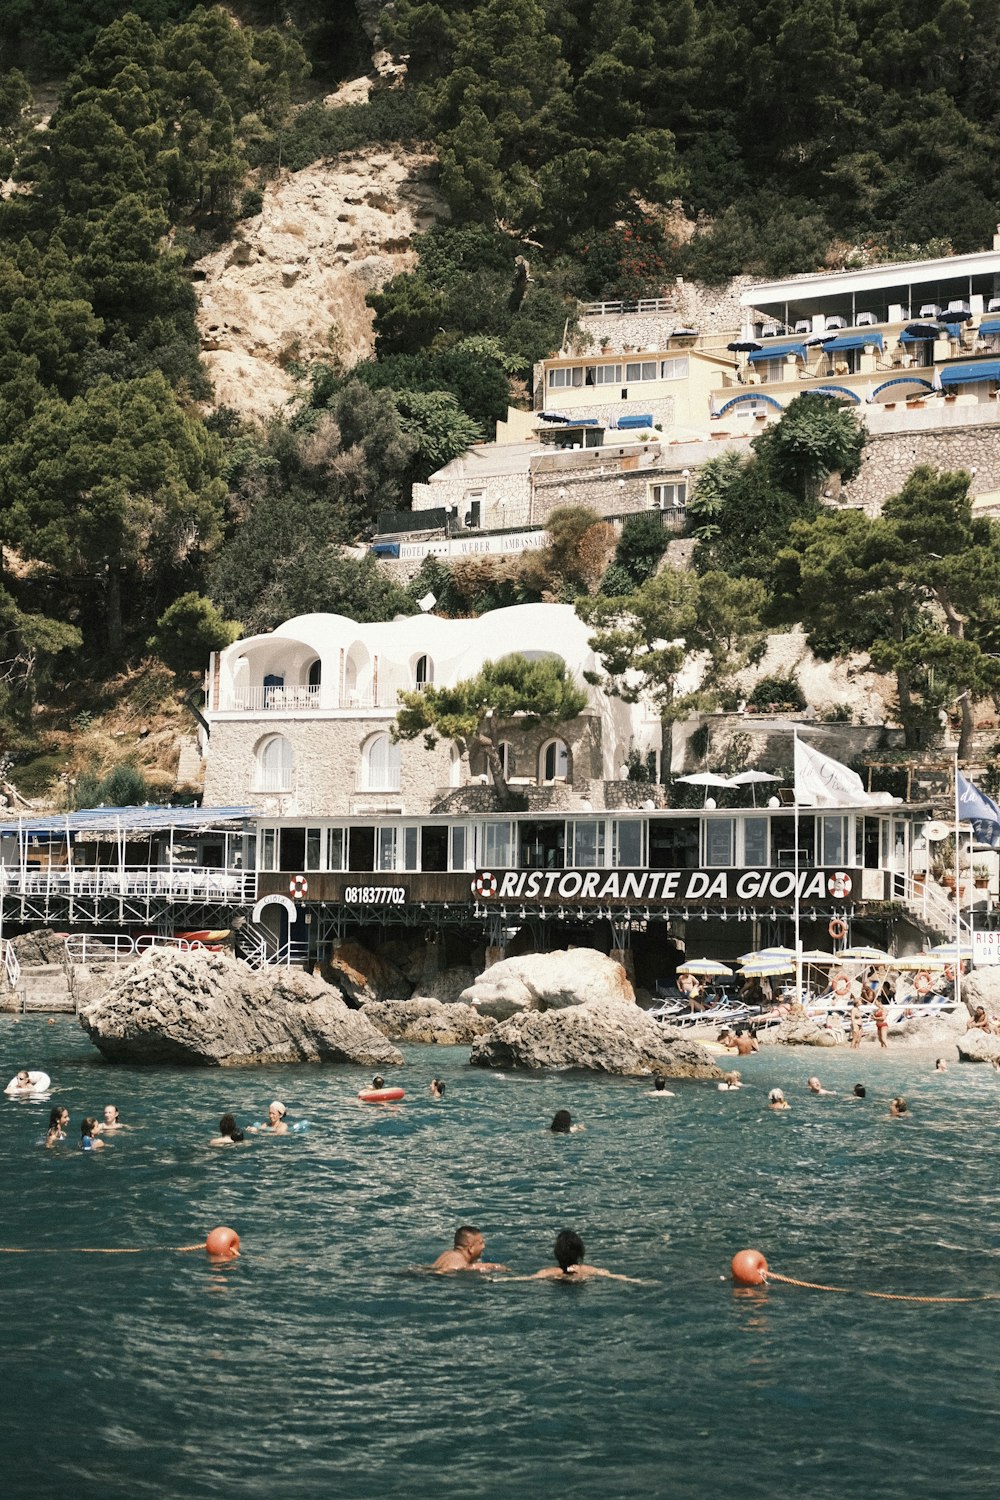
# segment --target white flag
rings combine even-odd
[[[837,807],[865,805],[875,800],[865,791],[860,775],[838,761],[821,753],[796,737],[795,746],[795,799],[803,804],[821,807]]]

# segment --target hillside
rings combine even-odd
[[[379,512],[406,507],[411,486],[491,431],[511,400],[526,403],[532,364],[561,346],[581,298],[658,296],[681,275],[689,285],[967,249],[988,242],[1000,197],[994,0],[960,6],[779,3],[765,8],[627,0],[611,13],[587,0],[442,0],[434,5],[296,1],[279,13],[263,0],[223,10],[171,0],[43,5],[32,18],[13,0],[0,0],[6,47],[0,81],[0,536],[6,567],[0,586],[0,729],[5,757],[36,793],[63,773],[75,716],[102,712],[108,684],[124,684],[153,660],[179,703],[211,648],[305,607],[383,617],[408,604],[394,581],[342,549],[370,537]],[[704,519],[694,558],[699,579],[717,567],[760,584],[768,609],[745,630],[804,621],[821,649],[866,649],[865,630],[832,642],[773,559],[814,515],[814,495],[770,457],[715,490],[727,526]],[[965,642],[928,672],[917,648],[932,605],[916,591],[889,656],[913,655],[906,688],[928,720],[969,681],[968,643],[977,649],[975,692],[992,692],[988,588],[964,601]],[[547,578],[521,571],[444,581],[455,611],[597,588],[561,565],[556,545]],[[767,547],[732,519],[759,494],[765,476],[783,495]],[[947,533],[990,553],[993,535],[960,523]],[[100,774],[117,764],[114,732],[93,753]],[[626,566],[601,588],[642,586]]]

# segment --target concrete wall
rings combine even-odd
[[[1000,424],[995,421],[971,425],[926,427],[919,425],[909,431],[886,434],[872,434],[865,448],[859,475],[841,489],[841,502],[862,506],[870,514],[878,514],[886,500],[900,490],[914,467],[925,462],[946,470],[963,469],[974,470],[972,492],[986,494],[1000,490]],[[926,408],[929,417],[934,418],[940,409]],[[919,409],[912,416],[923,416],[925,412]],[[990,504],[982,509],[1000,508]]]

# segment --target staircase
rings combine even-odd
[[[16,992],[20,1000],[20,1009],[24,1012],[60,1012],[75,1013],[76,1005],[70,987],[69,976],[64,964],[35,964],[21,966]]]
[[[929,881],[920,889],[916,888],[911,881],[907,881],[900,900],[918,927],[927,935],[941,941],[955,940],[956,936],[969,938],[971,930],[968,920],[957,910],[954,898],[946,895],[941,887]]]

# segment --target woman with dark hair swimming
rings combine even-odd
[[[230,1113],[226,1113],[220,1118],[219,1127],[220,1134],[208,1143],[213,1146],[225,1146],[244,1142],[244,1132],[238,1129],[234,1116]]]

